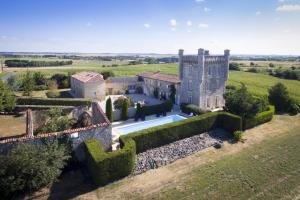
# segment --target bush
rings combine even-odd
[[[127,99],[126,98],[123,102],[121,113],[121,119],[123,120],[127,120],[128,118],[128,104],[129,104]]]
[[[102,75],[104,80],[106,80],[110,77],[114,77],[115,76],[113,72],[114,71],[104,71],[100,73],[102,74],[100,75]]]
[[[253,67],[254,68],[250,68],[246,71],[249,72],[254,73],[258,73],[260,71],[258,69]]]
[[[53,66],[71,65],[73,64],[72,60],[64,61],[53,61],[35,60],[24,60],[15,59],[11,60],[6,60],[5,63],[7,67],[36,67]]]
[[[44,105],[63,106],[89,106],[91,105],[91,101],[89,100],[81,99],[77,99],[69,98],[71,99],[63,98],[37,98],[23,97],[19,97],[17,100],[17,105]]]
[[[50,183],[54,182],[61,173],[62,169],[66,164],[67,160],[70,158],[69,154],[68,147],[59,143],[59,141],[55,140],[54,141],[45,145],[37,146],[30,144],[20,143],[7,155],[0,155],[0,167],[1,165],[0,173],[0,187],[1,199],[9,199],[9,197],[17,192],[22,191],[27,191],[32,192],[50,184]]]
[[[56,81],[57,84],[59,89],[69,88],[70,86],[70,75],[60,74],[55,74],[51,77],[51,81],[52,80]]]
[[[290,106],[289,105],[289,110],[288,111],[290,115],[296,115],[300,112],[300,108],[298,104],[297,106],[297,104],[294,100],[290,100],[289,104]]]
[[[212,112],[214,113],[209,113],[183,120],[172,123],[143,130],[133,133],[127,135],[125,136],[131,138],[136,142],[137,153],[143,152],[149,149],[158,147],[179,140],[199,134],[210,130],[217,127],[222,128],[232,133],[237,130],[242,130],[242,122],[240,117],[229,113],[223,112]]]
[[[129,96],[123,97],[125,96],[122,96],[120,97],[116,100],[113,102],[114,108],[120,110],[121,110],[125,100],[127,100],[130,107],[134,106],[134,102],[132,100]]]
[[[229,63],[229,70],[241,71],[240,70],[239,63],[231,62],[233,63]]]
[[[195,105],[191,104],[183,103],[180,106],[180,108],[182,112],[187,114],[190,115],[188,114],[193,113],[195,115],[199,115],[204,114],[208,112],[207,110],[204,110]]]
[[[86,153],[87,162],[86,163],[92,178],[96,185],[104,185],[110,182],[123,178],[131,173],[135,165],[136,153],[135,142],[129,138],[124,138],[126,137],[122,136],[120,138],[121,149],[116,151],[110,152],[105,152],[102,147],[98,140],[93,139],[85,141]]]
[[[275,106],[276,111],[281,112],[288,112],[288,111],[290,107],[290,100],[289,93],[285,85],[281,83],[277,83],[269,89],[269,94],[268,98],[270,103],[271,104]]]
[[[141,109],[141,115],[147,116],[148,115],[153,115],[158,113],[169,112],[171,111],[173,107],[173,103],[169,100],[165,101],[164,103],[156,105],[148,106],[143,106]]]
[[[254,117],[250,118],[245,118],[243,121],[243,130],[249,129],[261,124],[265,123],[272,120],[275,110],[274,106],[268,106],[268,107],[267,111],[261,112],[255,115]]]
[[[242,141],[242,131],[235,131],[233,134],[235,140],[238,141]]]

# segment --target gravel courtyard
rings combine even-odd
[[[219,144],[222,146],[224,140],[226,140],[231,137],[227,132],[221,129],[215,129],[208,132],[193,136],[194,137],[187,138],[156,148],[141,153],[137,155],[137,161],[134,171],[134,175],[140,174],[149,170],[157,168],[161,166],[166,165],[173,162],[178,159],[183,158],[206,148]]]

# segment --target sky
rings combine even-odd
[[[148,53],[177,54],[179,49],[184,49],[185,53],[196,54],[199,48],[209,49],[213,53],[221,54],[226,49],[230,49],[233,54],[265,54],[300,55],[300,0],[0,0],[0,51],[19,52],[70,52],[93,53]]]

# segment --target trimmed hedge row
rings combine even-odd
[[[22,97],[18,97],[16,103],[18,105],[45,105],[64,106],[90,106],[92,101],[84,99],[62,98],[40,98]]]
[[[120,138],[121,149],[117,151],[109,152],[105,152],[102,147],[98,140],[94,139],[88,140],[85,141],[86,153],[86,157],[87,161],[86,163],[95,184],[101,186],[113,181],[120,179],[130,174],[135,166],[136,154],[135,142],[128,138]]]
[[[180,108],[182,112],[189,115],[191,113],[193,113],[195,115],[199,115],[207,113],[209,111],[201,109],[197,106],[192,104],[182,103],[181,105],[180,103]]]
[[[122,137],[126,138],[130,138],[134,140],[136,144],[137,153],[143,152],[147,150],[168,144],[172,142],[206,132],[214,128],[222,128],[232,133],[237,130],[242,130],[242,121],[240,117],[229,113],[223,112],[213,112],[176,122],[155,127],[139,131]]]
[[[148,106],[143,106],[141,109],[141,114],[146,116],[149,115],[153,115],[159,113],[161,113],[165,111],[166,112],[170,112],[172,110],[173,104],[170,100],[165,101],[164,103],[156,105]]]
[[[257,114],[257,115],[252,118],[244,119],[243,122],[243,130],[249,129],[261,124],[265,123],[272,120],[273,116],[275,112],[275,110],[274,106],[268,106],[268,110]]]

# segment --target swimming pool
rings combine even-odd
[[[121,135],[124,135],[141,130],[157,126],[174,122],[186,119],[185,117],[178,115],[172,115],[164,117],[163,117],[147,121],[139,122],[131,124],[118,127],[114,128],[115,132]]]

